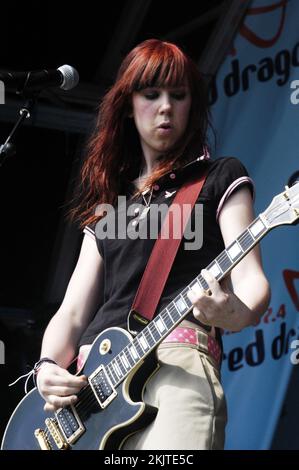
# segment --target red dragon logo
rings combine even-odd
[[[271,5],[256,7],[248,8],[245,19],[243,23],[240,28],[239,32],[241,36],[257,47],[262,48],[269,48],[273,46],[281,36],[284,26],[285,21],[287,4],[289,0],[280,0],[279,2]],[[272,38],[266,39],[262,38],[249,28],[245,23],[247,16],[263,14],[275,11],[276,10],[280,10],[280,18],[277,31]],[[236,54],[236,50],[234,46],[230,54],[234,55]]]

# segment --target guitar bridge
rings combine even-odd
[[[34,435],[38,442],[38,444],[41,450],[52,450],[52,448],[48,438],[44,430],[43,430],[39,428],[35,430]]]
[[[50,434],[56,445],[59,450],[65,450],[69,448],[69,446],[59,427],[57,423],[54,419],[50,418],[45,419],[45,423],[50,433]]]
[[[96,398],[99,404],[102,409],[106,408],[111,401],[118,395],[110,380],[107,374],[103,365],[100,365],[98,369],[97,369],[89,376],[88,380]]]

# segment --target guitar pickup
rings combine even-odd
[[[118,395],[110,380],[107,374],[103,365],[102,365],[97,369],[90,375],[88,379],[89,383],[98,402],[101,408],[103,409],[108,406],[108,404]]]
[[[64,437],[68,444],[73,444],[85,431],[85,429],[74,406],[71,405],[64,408],[59,409],[55,414],[59,427],[62,432]]]

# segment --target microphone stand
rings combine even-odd
[[[26,102],[19,112],[20,116],[12,130],[4,143],[5,144],[0,145],[0,168],[4,162],[9,156],[13,156],[16,152],[15,144],[12,141],[13,137],[15,136],[21,125],[26,119],[30,118],[32,111],[36,101],[36,97],[32,96],[33,97],[28,98]]]

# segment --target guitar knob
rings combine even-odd
[[[111,349],[111,341],[108,339],[104,339],[100,344],[99,349],[99,353],[102,355],[104,355],[108,353]]]

